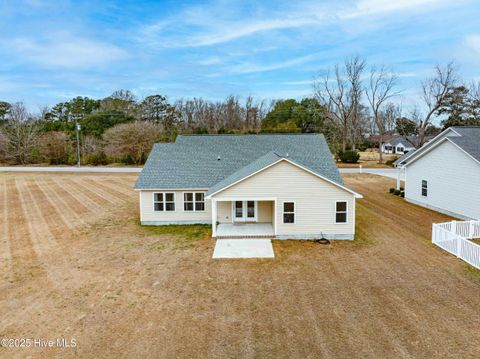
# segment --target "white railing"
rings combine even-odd
[[[441,223],[432,225],[432,242],[436,245],[450,253],[455,255],[480,270],[480,245],[479,245],[469,240],[475,238],[480,238],[480,221],[466,221],[462,222],[456,221],[451,222]]]

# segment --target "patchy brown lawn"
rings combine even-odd
[[[0,181],[0,338],[76,338],[78,346],[74,349],[44,348],[14,349],[0,347],[0,357],[62,357],[253,358],[315,358],[480,357],[480,273],[461,261],[430,244],[431,223],[448,220],[443,215],[405,203],[402,199],[386,193],[395,181],[371,175],[346,175],[347,184],[366,196],[357,205],[357,239],[353,242],[336,242],[327,246],[301,241],[274,242],[276,260],[212,260],[213,243],[207,226],[143,228],[138,225],[137,195],[131,189],[136,175],[62,174],[0,174]]]

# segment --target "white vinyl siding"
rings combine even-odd
[[[326,233],[331,234],[345,234],[350,235],[354,234],[354,195],[345,190],[285,161],[283,161],[213,196],[217,199],[228,198],[269,197],[277,199],[276,203],[277,207],[277,235],[294,235]],[[346,225],[339,226],[335,222],[335,201],[347,201],[350,211]],[[283,202],[295,202],[295,224],[283,223]]]
[[[183,194],[185,192],[201,192],[197,190],[188,191],[186,190],[179,191],[175,190],[156,191],[148,190],[142,190],[140,193],[140,207],[141,215],[140,217],[142,222],[175,223],[211,223],[211,210],[210,201],[205,201],[205,211],[184,211]],[[154,202],[153,204],[154,197],[153,193],[160,193],[163,192],[175,193],[175,211],[165,211],[161,212],[154,211]]]
[[[480,213],[480,164],[470,157],[455,145],[449,142],[445,141],[407,166],[406,173],[405,198],[409,201],[435,209],[456,215],[461,218],[467,218],[480,219]],[[422,196],[422,180],[427,181],[427,196]]]

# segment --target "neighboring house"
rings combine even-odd
[[[213,238],[244,238],[311,239],[325,237],[331,239],[353,239],[355,231],[355,199],[362,196],[345,186],[324,138],[321,134],[271,135],[179,135],[175,143],[163,143],[155,145],[135,185],[140,197],[140,220],[143,225],[211,223]]]
[[[405,168],[405,200],[417,204],[463,219],[480,219],[480,127],[450,127],[410,155],[403,156],[397,161],[397,165]]]
[[[394,137],[387,141],[382,144],[382,146],[381,151],[386,154],[402,154],[415,150],[415,147],[410,141],[403,137],[399,136],[395,137]]]

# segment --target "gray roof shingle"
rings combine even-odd
[[[452,128],[461,136],[449,136],[448,138],[453,142],[478,161],[480,162],[480,127],[459,127],[456,126]]]
[[[261,134],[257,135],[179,135],[175,143],[167,143],[155,144],[141,173],[135,185],[135,189],[209,189],[220,182],[234,179],[256,168],[260,169],[276,158],[285,157],[334,182],[343,186],[343,182],[323,135],[319,134]]]

